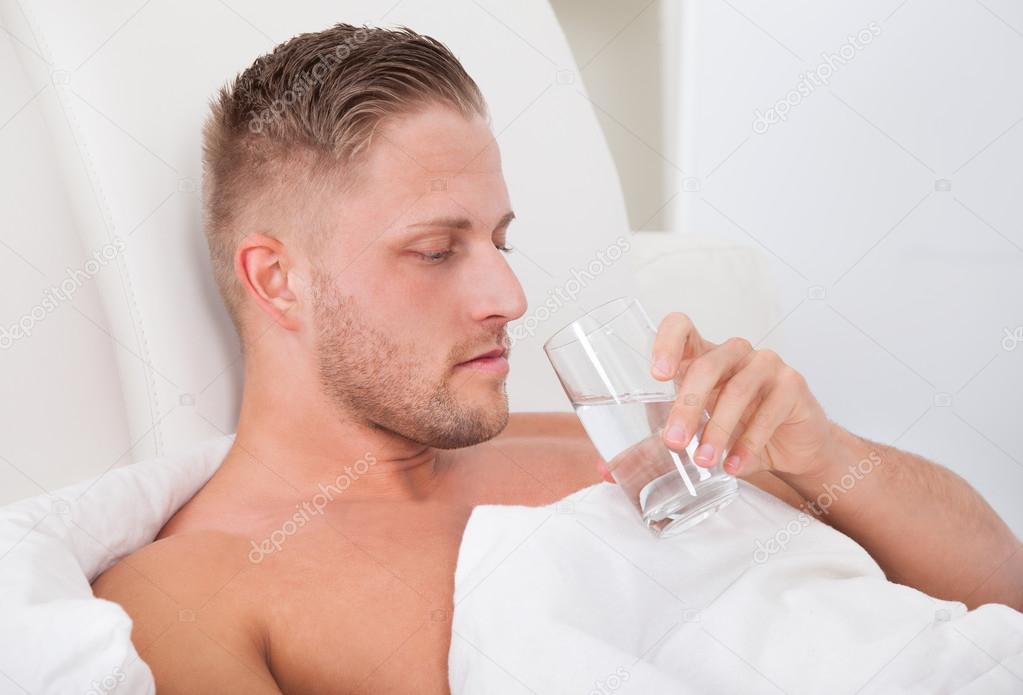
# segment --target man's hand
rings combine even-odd
[[[705,409],[710,415],[693,462],[706,467],[719,463],[726,448],[729,454],[723,465],[727,473],[744,476],[765,470],[785,475],[818,475],[827,464],[833,443],[832,426],[801,375],[770,350],[754,350],[748,340],[733,337],[719,346],[701,337],[690,319],[682,313],[671,313],[659,325],[652,355],[652,375],[659,380],[675,379],[677,398],[664,430],[664,441],[671,449],[684,450],[697,432]]]

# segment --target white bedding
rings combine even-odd
[[[817,522],[800,524],[795,510],[743,483],[740,499],[689,533],[657,541],[638,524],[628,503],[611,484],[598,484],[547,507],[476,507],[466,528],[456,571],[455,608],[449,666],[452,693],[711,693],[896,692],[1023,693],[1023,614],[995,604],[967,612],[962,604],[935,600],[914,590],[887,582],[872,559],[853,541]],[[101,478],[0,509],[0,693],[153,693],[152,675],[130,642],[130,618],[117,604],[92,598],[89,582],[118,559],[150,541],[162,525],[216,470],[234,437],[206,441],[181,454],[113,470]],[[762,549],[768,539],[785,540],[785,549],[772,554]]]
[[[130,639],[131,620],[119,605],[92,597],[90,582],[120,558],[151,541],[166,521],[205,483],[221,463],[235,437],[230,435],[206,441],[178,454],[115,469],[98,478],[0,508],[0,693],[62,694],[71,693],[155,693],[154,681],[147,665],[139,659]]]
[[[1023,693],[1023,614],[1003,605],[987,605],[968,613],[962,603],[936,600],[914,589],[888,582],[874,560],[851,539],[742,481],[739,500],[681,536],[656,540],[637,521],[632,507],[614,486],[604,483],[578,492],[547,508],[479,506],[472,514],[462,542],[456,576],[455,609],[449,667],[453,693],[776,693]]]

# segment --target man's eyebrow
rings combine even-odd
[[[445,216],[409,225],[409,228],[428,227],[439,227],[460,230],[468,230],[472,229],[473,223],[471,219],[467,217],[457,217]],[[508,226],[515,217],[515,213],[509,210],[498,222],[493,231],[497,231]]]

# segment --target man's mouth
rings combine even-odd
[[[457,364],[456,368],[472,369],[489,372],[500,373],[504,373],[508,371],[507,349],[502,347],[493,349],[479,354],[469,360]]]

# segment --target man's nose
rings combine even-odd
[[[503,252],[489,245],[489,250],[483,252],[484,258],[476,266],[471,283],[470,291],[475,300],[473,304],[473,318],[480,321],[492,318],[500,318],[506,321],[512,321],[522,316],[526,312],[527,302],[524,291]]]

